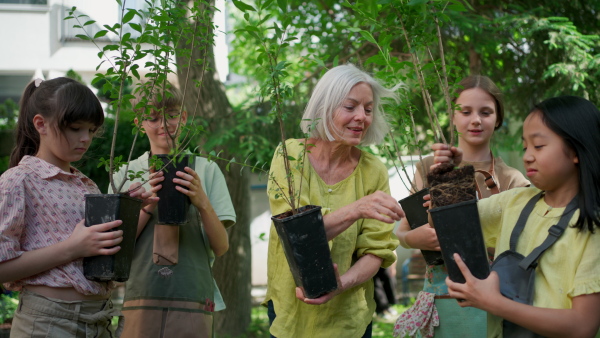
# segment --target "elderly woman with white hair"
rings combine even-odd
[[[315,299],[306,299],[301,289],[296,287],[275,229],[271,225],[268,259],[268,284],[265,302],[269,309],[270,331],[273,337],[371,337],[372,316],[375,310],[373,276],[380,267],[389,267],[395,260],[394,250],[399,244],[392,232],[394,225],[404,214],[396,200],[391,197],[387,169],[381,161],[357,146],[375,144],[382,141],[389,128],[381,107],[381,98],[394,97],[393,91],[386,89],[368,74],[351,65],[343,65],[330,69],[317,84],[306,108],[301,126],[303,131],[309,134],[309,140],[288,139],[286,143],[289,154],[301,153],[305,143],[309,147],[302,171],[294,169],[295,182],[302,182],[301,205],[322,205],[323,219],[333,261],[340,276],[340,289]],[[268,189],[271,211],[275,215],[286,211],[290,208],[281,197],[276,196],[275,189]],[[285,177],[284,163],[278,149],[273,158],[270,175],[281,178]],[[304,175],[301,181],[299,175]]]

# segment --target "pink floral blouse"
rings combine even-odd
[[[71,234],[76,226],[84,217],[84,194],[101,193],[93,181],[74,168],[68,173],[41,159],[31,156],[25,156],[16,167],[10,169],[0,176],[0,262],[17,258],[25,251],[31,251],[58,243],[67,239]],[[86,295],[105,295],[110,293],[110,284],[89,281],[83,275],[82,258],[24,279],[3,284],[8,289],[18,291],[25,285],[44,285],[52,287],[73,287],[79,292]]]

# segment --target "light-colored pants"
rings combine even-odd
[[[112,317],[121,315],[120,310],[114,309],[111,300],[89,301],[66,301],[45,297],[29,291],[23,290],[19,296],[19,305],[13,319],[10,338],[32,338],[36,337],[67,338],[112,338],[119,337],[120,329],[115,333],[110,329]]]

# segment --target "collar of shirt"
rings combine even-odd
[[[75,168],[71,166],[70,168],[72,172],[66,172],[62,170],[56,166],[34,156],[26,155],[21,160],[18,164],[24,166],[30,169],[33,173],[38,174],[40,178],[44,179],[48,179],[59,175],[74,176],[79,178],[83,181],[91,180]]]

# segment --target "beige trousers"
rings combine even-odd
[[[111,326],[111,321],[113,316],[121,316],[120,311],[113,308],[111,300],[87,301],[66,301],[45,297],[29,291],[23,290],[19,296],[19,305],[13,319],[10,338],[35,338],[39,337],[60,338],[114,338],[119,337],[120,331],[118,327],[115,333]]]

